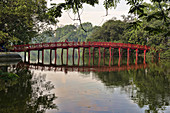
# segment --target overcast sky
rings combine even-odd
[[[121,15],[127,15],[129,10],[130,6],[128,6],[124,0],[121,0],[120,4],[119,2],[116,9],[113,8],[109,10],[109,14],[108,16],[104,16],[106,15],[106,11],[103,5],[103,1],[105,0],[99,0],[99,5],[95,5],[95,7],[89,6],[91,5],[84,4],[83,7],[84,7],[82,11],[81,9],[80,11],[82,14],[81,13],[81,18],[82,22],[90,22],[94,25],[101,25],[106,21],[114,17],[116,17],[118,19],[122,19]],[[79,23],[79,21],[74,21],[70,18],[75,18],[78,16],[76,15],[75,15],[69,11],[63,11],[62,17],[57,19],[59,20],[58,26],[60,24],[65,25],[70,24]],[[48,5],[49,8],[50,4],[51,3],[61,3],[65,1],[63,0],[51,0],[53,1],[47,0],[48,2],[47,1]]]

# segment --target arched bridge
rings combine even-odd
[[[89,48],[89,55],[91,58],[91,54],[90,49],[93,48],[93,57],[94,55],[94,48],[98,48],[99,54],[99,58],[101,55],[100,48],[104,48],[104,55],[105,53],[105,48],[109,48],[110,57],[113,56],[114,50],[116,47],[119,51],[119,57],[121,57],[122,53],[120,52],[124,49],[127,49],[127,59],[129,59],[129,53],[130,49],[136,50],[136,60],[138,56],[138,50],[143,50],[144,52],[144,58],[145,60],[146,51],[150,49],[150,47],[136,44],[123,43],[105,42],[70,42],[64,41],[66,42],[62,42],[44,43],[33,44],[19,45],[15,45],[12,51],[15,52],[25,52],[25,56],[24,60],[26,61],[26,52],[28,52],[28,61],[30,61],[30,51],[33,50],[38,50],[38,63],[39,61],[39,52],[42,51],[42,64],[44,60],[44,49],[50,49],[50,58],[52,55],[52,50],[55,50],[55,57],[56,59],[57,52],[57,48],[62,48],[61,56],[63,56],[63,49],[67,49],[67,57],[68,55],[68,50],[69,48],[73,48],[73,57],[74,55],[74,51],[76,47],[78,50],[78,57],[80,57],[80,48],[83,48],[83,58],[84,56],[84,50],[85,48]]]

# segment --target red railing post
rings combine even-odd
[[[89,57],[91,57],[91,51],[90,50],[91,48],[89,46]]]
[[[127,64],[129,67],[129,59],[130,57],[129,52],[130,48],[128,48],[127,51]]]
[[[138,58],[138,49],[136,49],[136,60],[135,64],[137,64]]]
[[[146,50],[144,50],[144,59],[143,63],[145,64],[146,60],[145,62],[146,58]]]

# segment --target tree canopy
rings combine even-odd
[[[31,38],[35,36],[37,32],[45,28],[44,25],[51,24],[56,22],[54,18],[50,16],[45,12],[47,12],[46,1],[44,0],[1,0],[0,3],[0,42],[1,46],[6,45],[7,45],[12,42],[18,41],[22,42],[27,43],[31,40]]]

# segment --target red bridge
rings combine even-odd
[[[63,49],[67,49],[67,58],[68,56],[68,50],[69,48],[73,48],[73,55],[74,57],[74,52],[76,47],[78,50],[78,56],[80,59],[80,48],[83,48],[83,58],[84,56],[84,50],[85,48],[89,48],[89,55],[91,58],[91,54],[90,49],[93,48],[93,57],[94,55],[94,48],[98,48],[99,54],[99,58],[101,55],[100,48],[104,48],[104,55],[105,53],[105,48],[109,48],[110,57],[113,56],[114,50],[116,47],[119,51],[119,57],[123,56],[122,55],[121,50],[123,49],[127,49],[127,59],[129,59],[129,53],[130,49],[132,49],[136,50],[136,60],[138,57],[138,50],[143,50],[144,52],[144,61],[145,59],[146,51],[150,49],[150,47],[136,44],[117,43],[111,42],[70,42],[64,41],[66,42],[62,42],[46,43],[33,44],[19,45],[15,45],[12,51],[15,52],[25,52],[25,56],[24,60],[26,61],[26,52],[28,52],[28,61],[30,61],[30,51],[33,50],[38,50],[38,63],[39,61],[39,52],[42,51],[42,64],[44,60],[44,49],[50,49],[50,58],[52,55],[52,50],[55,50],[55,57],[56,59],[57,52],[57,48],[62,48],[62,51],[61,56],[63,56]],[[56,61],[55,62],[56,64]]]

